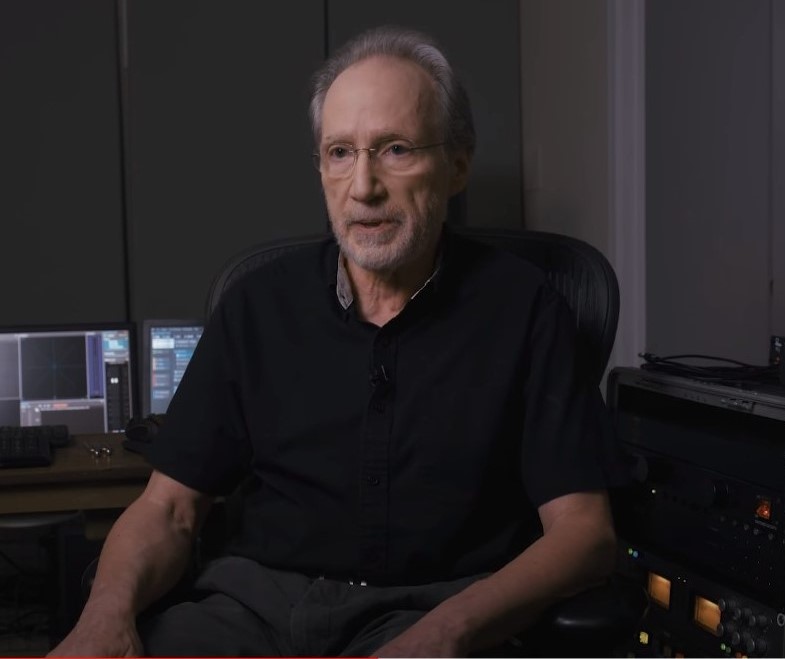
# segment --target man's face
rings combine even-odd
[[[372,159],[367,151],[360,150],[352,171],[344,178],[331,176],[322,167],[322,183],[332,228],[344,254],[356,265],[369,271],[388,272],[404,267],[434,250],[446,214],[447,200],[464,186],[468,167],[468,157],[461,155],[451,155],[443,145],[413,152],[413,161],[401,172],[385,165],[385,159],[395,158],[393,153],[374,152]],[[444,133],[432,80],[418,66],[405,60],[387,57],[374,57],[353,65],[340,74],[328,90],[323,106],[321,151],[322,158],[333,145],[350,145],[358,149],[373,148],[397,141],[419,146],[443,142]]]

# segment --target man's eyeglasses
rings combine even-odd
[[[357,148],[350,144],[338,143],[327,146],[322,153],[313,153],[313,161],[316,169],[331,178],[345,178],[351,174],[361,151],[367,152],[369,157],[382,171],[395,174],[402,174],[412,171],[422,159],[424,150],[442,146],[447,142],[441,142],[423,145],[414,145],[402,139],[382,143],[373,147]]]

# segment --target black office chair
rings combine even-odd
[[[602,253],[582,240],[554,233],[522,230],[460,227],[452,231],[517,254],[542,269],[557,290],[564,296],[576,319],[581,365],[594,385],[599,386],[614,343],[619,311],[619,289],[614,271]],[[524,638],[520,650],[530,656],[610,656],[633,636],[648,607],[648,597],[640,584],[615,574],[604,584],[587,590],[555,606],[544,615],[540,624]],[[212,283],[206,301],[206,318],[210,317],[224,293],[244,275],[288,252],[322,241],[325,235],[310,236],[272,241],[256,245],[241,252],[226,263]]]

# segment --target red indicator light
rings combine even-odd
[[[755,513],[756,517],[765,520],[770,520],[771,516],[771,500],[763,497],[759,497],[757,504]]]

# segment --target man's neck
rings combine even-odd
[[[381,327],[397,315],[432,275],[435,267],[436,245],[414,261],[399,269],[388,271],[373,271],[364,269],[345,258],[344,263],[351,285],[359,317],[366,321]]]

